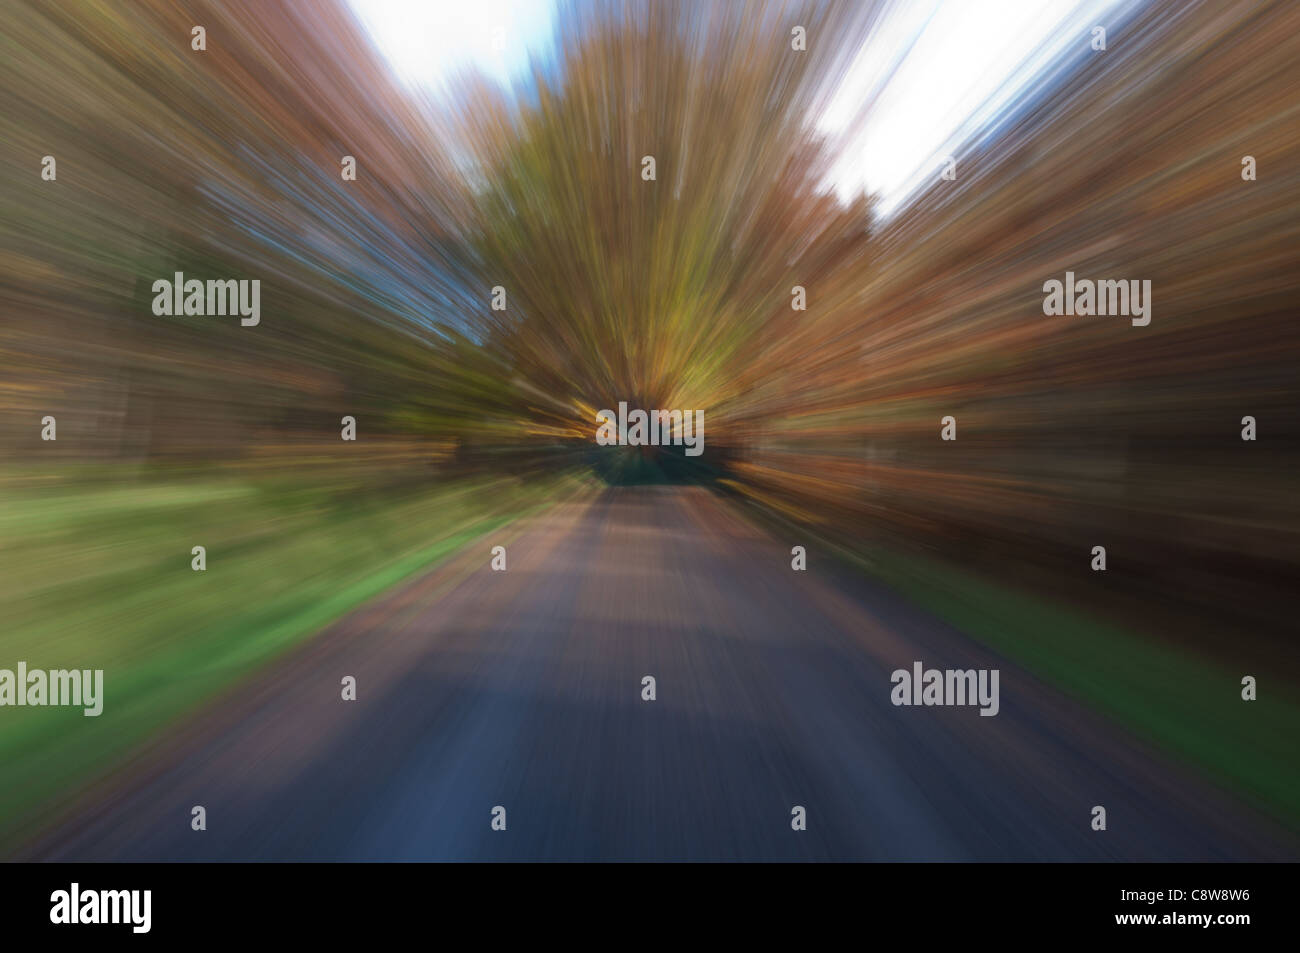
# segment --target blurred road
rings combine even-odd
[[[809,572],[790,570],[790,541],[767,537],[702,488],[623,488],[522,521],[341,621],[133,761],[88,797],[67,823],[24,853],[42,859],[343,859],[358,860],[495,859],[1190,860],[1295,858],[1295,839],[921,610],[809,551]],[[916,660],[937,668],[1000,668],[1001,714],[980,718],[976,708],[893,707],[889,673]],[[489,570],[490,546],[507,545],[508,571]],[[341,701],[340,679],[357,677],[358,701]],[[191,806],[207,808],[207,831],[190,830]],[[1090,830],[1091,807],[1108,810],[1108,831]],[[790,829],[793,805],[807,808],[807,831]],[[641,700],[641,678],[657,678],[657,701]],[[506,807],[507,831],[489,828],[495,805]]]

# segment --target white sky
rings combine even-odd
[[[831,176],[831,185],[846,199],[865,188],[881,195],[881,214],[888,214],[921,182],[938,173],[943,158],[1033,79],[1038,67],[1049,64],[1072,46],[1088,46],[1093,25],[1108,26],[1105,14],[1127,0],[896,0],[817,125],[821,131],[838,135],[859,122]],[[457,69],[474,66],[504,85],[527,74],[529,52],[546,52],[552,42],[553,0],[349,0],[398,75],[412,86],[434,92]],[[864,118],[859,111],[874,96],[874,105]],[[1108,45],[1120,40],[1108,30]]]
[[[459,68],[474,66],[504,85],[527,73],[529,52],[545,50],[551,44],[554,4],[549,0],[349,0],[351,6],[401,78],[413,86],[436,89]]]
[[[864,103],[878,96],[855,137],[847,144],[830,178],[836,190],[846,200],[864,188],[881,194],[881,214],[888,214],[917,184],[939,174],[943,159],[1035,79],[1039,70],[1071,49],[1090,49],[1093,26],[1108,26],[1105,14],[1119,5],[1118,0],[906,0],[894,3],[817,125],[822,131],[838,135],[854,122]],[[1107,29],[1107,47],[1119,39]]]

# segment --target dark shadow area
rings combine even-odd
[[[617,446],[593,448],[584,454],[585,460],[594,472],[609,485],[619,486],[664,484],[671,485],[696,484],[715,485],[722,479],[735,476],[729,471],[736,455],[725,448],[708,448],[700,456],[687,456],[684,447],[675,446],[661,447],[650,446],[642,447]]]

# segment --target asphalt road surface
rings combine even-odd
[[[30,844],[24,856],[64,860],[316,860],[736,859],[763,860],[1207,860],[1295,858],[1296,840],[1215,788],[891,592],[833,567],[812,548],[808,572],[790,570],[790,541],[768,537],[703,488],[621,488],[520,522],[348,616],[147,749],[89,795],[63,825]],[[1000,714],[981,718],[976,708],[894,707],[889,673],[917,661],[939,668],[1000,668]],[[491,572],[489,548],[507,545],[508,571]],[[1108,830],[1091,830],[1092,805],[1107,807]],[[339,697],[344,675],[357,678],[356,702]],[[206,808],[207,830],[190,830],[193,805]],[[807,830],[791,830],[794,806],[806,808]],[[657,700],[641,700],[645,675],[656,678]],[[506,809],[506,831],[490,827],[495,806]]]

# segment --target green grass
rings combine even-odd
[[[868,565],[868,572],[969,636],[1004,655],[1038,677],[1120,722],[1135,734],[1217,778],[1293,828],[1300,829],[1300,760],[1296,756],[1296,739],[1300,732],[1300,705],[1268,681],[1267,672],[1226,670],[1203,658],[993,582],[951,566],[913,556],[879,555]],[[1242,701],[1240,677],[1252,673],[1261,683],[1258,701]]]
[[[3,612],[0,667],[104,669],[104,713],[86,718],[80,708],[0,708],[0,756],[5,782],[0,788],[0,854],[29,834],[32,822],[49,820],[50,809],[153,734],[354,608],[476,538],[542,505],[564,489],[555,481],[478,480],[374,489],[361,480],[340,486],[327,472],[193,477],[178,473],[129,478],[109,468],[85,471],[76,479],[41,483],[20,472],[0,474],[0,606]],[[191,570],[192,546],[207,547],[207,571]]]

